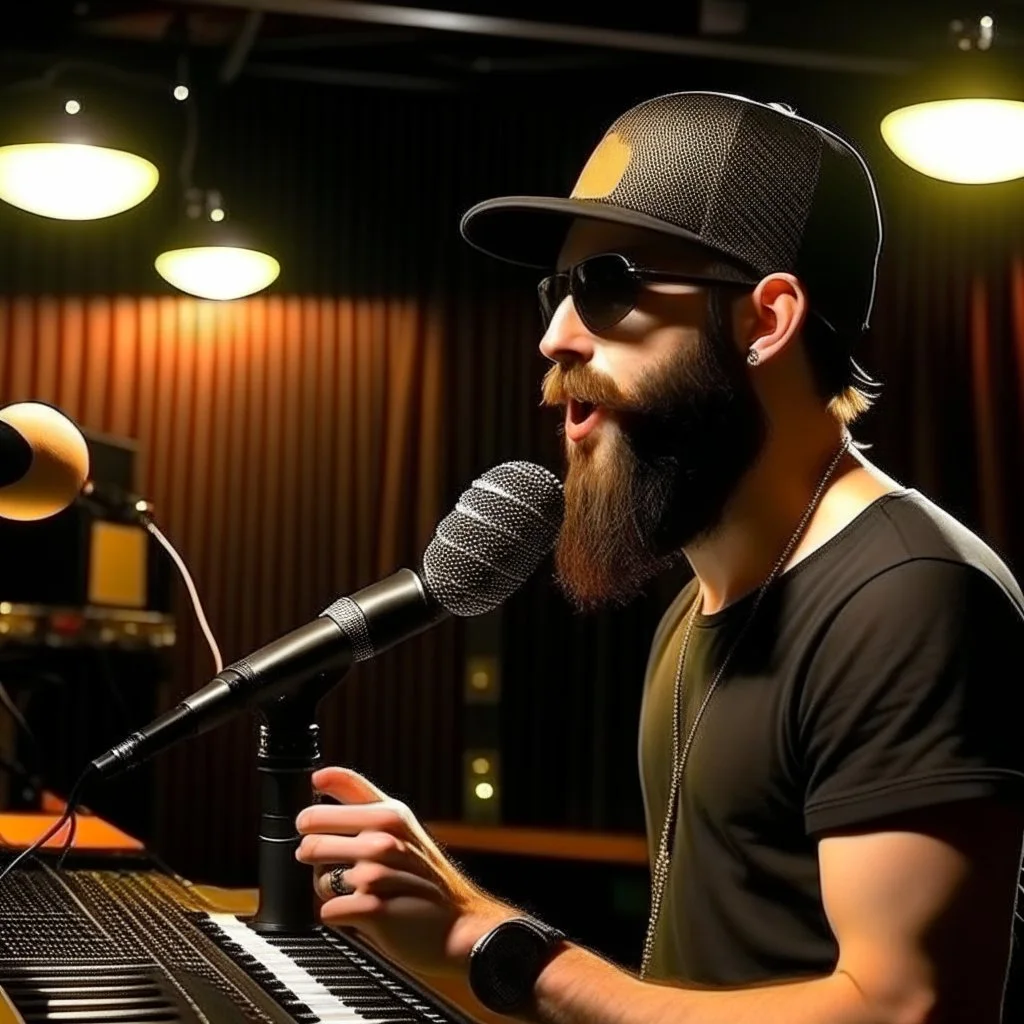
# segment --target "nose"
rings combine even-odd
[[[593,357],[595,340],[580,318],[573,303],[571,296],[567,296],[556,311],[539,345],[540,353],[553,362],[589,362]]]

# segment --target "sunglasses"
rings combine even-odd
[[[537,287],[544,329],[548,328],[555,312],[566,298],[571,295],[575,309],[581,320],[592,333],[599,334],[615,326],[636,308],[641,290],[645,282],[670,282],[751,289],[752,284],[717,277],[656,271],[637,266],[626,257],[617,253],[603,253],[584,259],[566,271],[556,273],[542,280]]]

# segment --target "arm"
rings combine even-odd
[[[991,800],[971,800],[910,813],[849,832],[826,835],[819,843],[823,904],[841,950],[836,970],[827,977],[763,987],[709,991],[643,983],[579,947],[568,947],[551,961],[537,982],[535,1020],[547,1024],[863,1024],[998,1024],[1007,966],[1024,815]]]
[[[580,947],[569,946],[549,963],[537,981],[534,1021],[540,1024],[998,1024],[1008,961],[1015,894],[1019,876],[1024,810],[989,798],[975,798],[908,812],[822,835],[818,846],[823,905],[840,950],[836,969],[826,977],[749,988],[701,990],[642,982]],[[323,901],[320,918],[327,924],[360,928],[389,956],[420,973],[467,976],[469,949],[496,924],[518,912],[472,885],[445,856],[408,811],[353,772],[328,767],[313,778],[320,789],[352,804],[308,807],[298,818],[299,831],[306,834],[296,856],[315,866],[314,883]],[[326,883],[331,864],[354,864],[343,876],[349,893],[336,897]]]

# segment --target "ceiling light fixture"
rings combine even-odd
[[[17,97],[0,122],[0,198],[12,205],[41,216],[69,220],[88,220],[112,216],[138,205],[152,193],[160,178],[156,164],[134,151],[136,147],[124,139],[116,125],[100,117],[93,103],[79,92],[49,86],[30,95]]]
[[[157,273],[167,282],[180,291],[205,299],[230,300],[254,294],[269,286],[280,275],[280,263],[266,249],[250,228],[230,216],[218,190],[197,187],[192,178],[198,149],[199,119],[196,95],[190,86],[189,62],[187,52],[180,55],[174,96],[183,104],[186,117],[186,132],[179,170],[180,184],[184,201],[184,216],[174,227],[154,263]]]
[[[1024,177],[1024,109],[1020,80],[1003,66],[993,51],[996,24],[990,15],[973,22],[954,21],[950,27],[955,49],[909,80],[905,102],[884,117],[879,128],[884,140],[897,157],[922,174],[945,181],[970,184],[986,184]]]
[[[205,299],[228,300],[243,297],[262,290],[272,283],[281,272],[278,260],[266,252],[250,231],[227,216],[221,197],[217,191],[190,189],[186,198],[186,216],[155,260],[155,268],[162,278],[179,290]]]

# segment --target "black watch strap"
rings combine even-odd
[[[524,1010],[532,1001],[536,981],[558,946],[567,938],[563,932],[533,918],[521,917],[502,922],[478,940],[469,955],[469,980],[471,989],[482,1004],[496,1013],[509,1014]]]

